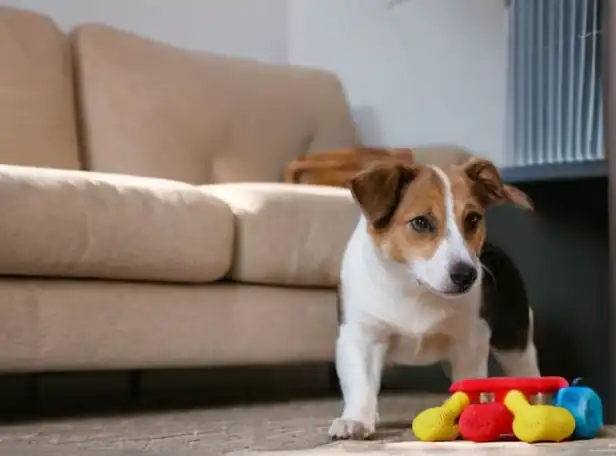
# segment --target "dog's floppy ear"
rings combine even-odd
[[[488,160],[479,158],[473,158],[463,165],[464,171],[473,184],[473,191],[485,208],[506,204],[512,204],[520,208],[531,211],[534,210],[534,205],[530,197],[516,187],[503,183],[501,176],[494,164]]]
[[[350,179],[349,186],[354,198],[361,208],[364,215],[375,229],[383,229],[389,225],[403,197],[405,189],[417,174],[417,166],[408,165],[399,163],[378,163],[367,168]]]

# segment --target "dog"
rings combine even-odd
[[[341,439],[363,439],[373,434],[378,420],[377,402],[383,368],[389,362],[408,365],[449,363],[451,380],[488,377],[488,355],[492,352],[507,376],[540,376],[533,337],[533,314],[527,302],[521,276],[509,258],[493,246],[482,252],[486,240],[485,212],[494,206],[509,204],[531,212],[534,208],[531,199],[518,188],[504,184],[496,167],[488,159],[472,158],[462,164],[439,167],[431,165],[388,162],[376,163],[351,178],[349,188],[362,214],[345,250],[341,267],[340,295],[342,310],[335,359],[344,405],[341,416],[333,421],[329,430],[330,437]],[[506,274],[514,292],[508,296],[496,279]]]
[[[290,162],[287,166],[284,173],[284,182],[294,184],[305,184],[343,187],[347,187],[351,177],[363,170],[376,163],[399,163],[414,164],[413,150],[406,148],[394,148],[358,147],[351,148],[330,149],[302,156]]]

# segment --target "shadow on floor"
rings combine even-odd
[[[57,420],[76,417],[123,415],[127,417],[165,411],[188,411],[193,409],[234,407],[240,405],[252,405],[282,403],[298,400],[326,398],[337,400],[341,397],[332,364],[316,364],[285,366],[253,366],[195,369],[160,370],[125,372],[56,373],[29,375],[10,375],[0,376],[0,424],[46,420]],[[384,391],[417,390],[442,393],[447,391],[448,382],[439,369],[427,368],[395,368],[386,372],[383,382]],[[391,430],[397,426],[393,422]]]

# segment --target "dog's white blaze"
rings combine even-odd
[[[446,258],[450,263],[459,261],[474,264],[464,237],[460,230],[455,218],[455,212],[454,207],[455,201],[450,180],[446,174],[438,167],[432,167],[443,183],[445,191],[446,225],[446,234],[440,247],[444,248]]]
[[[435,253],[432,258],[419,261],[414,267],[414,271],[421,279],[426,281],[430,286],[436,290],[442,290],[447,289],[451,285],[450,280],[449,269],[454,263],[461,262],[476,264],[472,257],[465,240],[455,220],[455,212],[454,207],[455,201],[450,180],[443,170],[435,166],[430,166],[434,171],[442,182],[444,188],[445,222],[445,233]]]

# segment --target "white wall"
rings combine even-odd
[[[441,143],[453,143],[467,147],[502,164],[504,160],[506,76],[506,14],[504,0],[409,0],[388,10],[389,0],[289,0],[289,60],[293,63],[329,68],[340,76],[347,91],[365,142],[375,145],[411,145]]]
[[[0,4],[33,10],[49,15],[66,30],[81,22],[102,22],[189,49],[206,50],[267,61],[287,62],[287,0],[0,0]]]

